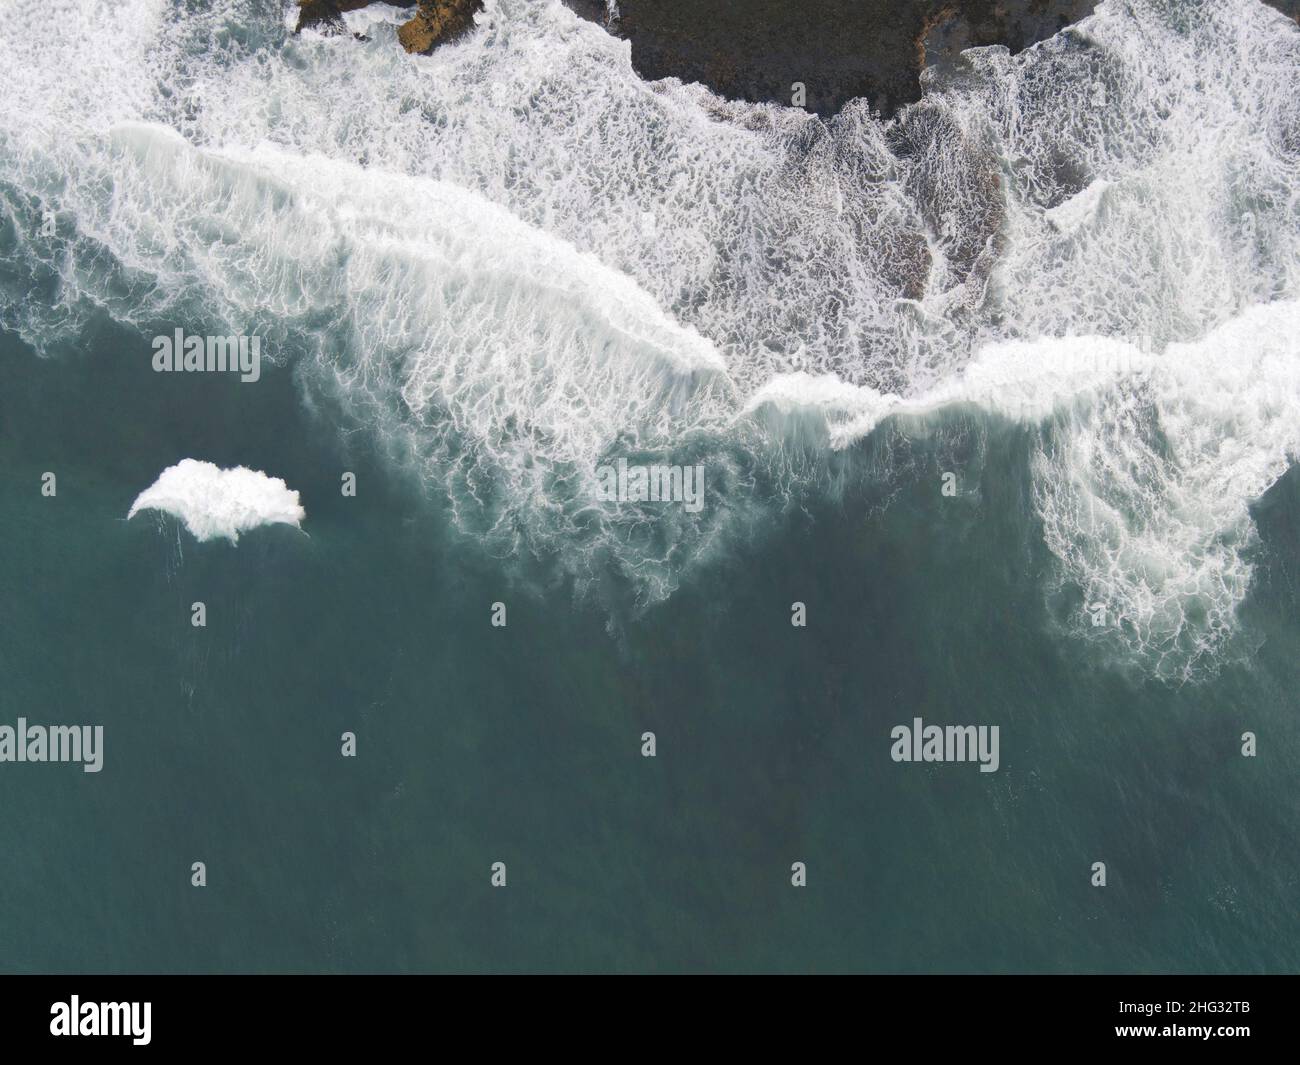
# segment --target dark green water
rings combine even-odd
[[[1027,433],[973,414],[948,426],[947,443],[900,443],[889,485],[862,485],[782,520],[691,577],[665,605],[616,619],[561,587],[525,581],[451,533],[436,505],[302,403],[290,372],[270,369],[256,386],[150,373],[139,336],[105,326],[64,360],[42,360],[11,334],[0,337],[2,722],[103,723],[104,770],[92,775],[68,765],[0,765],[0,967],[7,971],[1295,971],[1300,965],[1297,766],[1300,762],[1300,482],[1294,469],[1255,507],[1262,541],[1240,628],[1252,655],[1206,682],[1176,688],[1115,670],[1054,627],[1042,578],[1049,561],[1028,502]],[[302,493],[305,532],[278,526],[200,545],[171,518],[124,519],[134,497],[167,466],[187,456],[268,471]],[[889,729],[918,715],[930,723],[1000,725],[1001,769],[894,763]],[[943,500],[937,479],[957,461],[963,494]],[[339,494],[340,471],[358,473],[357,498]],[[357,733],[358,758],[340,757],[342,732]],[[807,603],[808,627],[790,626],[792,601]],[[207,629],[189,625],[194,600],[207,603]],[[508,603],[508,626],[490,626],[492,602]],[[640,757],[643,731],[657,733],[657,758]],[[494,861],[508,864],[508,887],[488,883]],[[208,886],[191,887],[191,862],[206,862]],[[1240,755],[1245,730],[1258,733],[1258,757]],[[808,887],[790,885],[793,861],[807,863]],[[1090,886],[1092,862],[1106,862],[1108,886]],[[45,470],[58,473],[57,497],[40,495]],[[854,459],[868,465],[880,433]]]

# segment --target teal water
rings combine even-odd
[[[973,413],[898,463],[887,507],[868,482],[736,549],[665,603],[607,630],[608,615],[557,588],[531,589],[449,531],[441,512],[303,408],[290,373],[273,370],[255,387],[152,374],[129,331],[104,326],[75,357],[45,361],[8,335],[0,359],[0,450],[6,554],[0,610],[6,720],[104,723],[105,769],[93,776],[66,765],[5,765],[0,773],[0,962],[7,971],[1294,971],[1299,960],[1296,763],[1300,755],[1298,587],[1300,486],[1293,469],[1255,509],[1261,536],[1257,577],[1240,617],[1256,653],[1209,682],[1179,687],[1123,676],[1053,631],[1039,577],[1048,563],[1026,496],[1026,431]],[[190,454],[276,472],[303,493],[307,532],[268,526],[228,542],[196,543],[171,517],[123,520],[134,496],[163,466]],[[1001,725],[1001,770],[891,762],[889,729],[912,720]],[[964,459],[969,490],[954,501],[936,491],[939,457]],[[339,494],[341,469],[358,472],[357,498]],[[207,602],[208,628],[189,625],[189,603]],[[358,734],[358,758],[340,757],[342,731]],[[807,603],[808,628],[790,626],[791,601]],[[508,887],[489,886],[492,862],[507,862]],[[192,861],[207,863],[208,887],[190,887]],[[657,733],[657,758],[640,757],[642,731]],[[58,496],[40,496],[43,471],[58,472]],[[507,602],[508,626],[490,627],[492,602]],[[808,887],[791,887],[791,862],[807,863]],[[1258,733],[1258,757],[1239,754],[1244,730]],[[1107,887],[1088,883],[1096,860],[1107,862]]]
[[[887,121],[859,99],[828,121],[796,108],[720,101],[698,86],[641,80],[623,43],[553,0],[488,0],[475,30],[429,57],[407,57],[388,16],[351,15],[366,38],[291,33],[278,1],[69,3],[20,6],[1,22],[0,209],[0,723],[103,725],[103,767],[0,762],[0,970],[135,972],[1279,972],[1300,969],[1300,427],[1300,30],[1258,0],[1112,0],[1078,26],[1018,54],[976,49],[926,80],[924,100]],[[306,509],[300,527],[252,519],[236,544],[180,520],[226,517],[256,493],[130,512],[136,499],[186,458],[280,478]],[[261,380],[151,370],[152,339],[174,333],[261,338]],[[1000,767],[893,761],[893,728],[923,722],[998,728]],[[703,508],[602,498],[594,471],[618,461],[704,467]]]

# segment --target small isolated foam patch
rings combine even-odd
[[[163,471],[154,483],[137,497],[128,513],[128,520],[141,511],[149,509],[166,512],[181,520],[192,535],[201,542],[222,536],[237,544],[239,534],[263,525],[282,523],[298,526],[305,514],[297,491],[289,489],[284,481],[244,467],[223,469],[211,463],[187,458]]]

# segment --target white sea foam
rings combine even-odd
[[[413,14],[410,8],[404,8],[385,3],[372,3],[366,7],[342,13],[342,18],[348,30],[354,33],[367,34],[382,24],[397,26],[409,20]]]
[[[1294,331],[1287,309],[1300,293],[1300,31],[1256,0],[1109,0],[1077,28],[1014,57],[1001,48],[972,50],[950,74],[928,76],[926,100],[886,123],[856,101],[829,123],[791,108],[722,102],[697,86],[640,81],[626,45],[549,0],[488,0],[473,32],[429,57],[406,56],[387,17],[366,22],[371,41],[313,34],[296,37],[252,0],[224,0],[203,13],[153,0],[115,6],[60,3],[13,12],[0,27],[0,177],[0,320],[52,352],[101,312],[141,326],[201,307],[216,331],[253,329],[300,354],[307,387],[327,391],[453,503],[460,522],[509,548],[559,552],[572,571],[609,560],[650,599],[665,593],[746,502],[745,479],[785,424],[822,424],[827,447],[847,448],[890,416],[920,419],[955,403],[1044,426],[1035,495],[1062,580],[1120,604],[1127,647],[1171,673],[1221,647],[1248,579],[1249,503],[1288,462],[1281,400],[1293,351],[1269,329]],[[728,500],[695,523],[601,506],[591,474],[609,453],[681,451],[718,463],[709,485]]]
[[[155,482],[137,497],[128,514],[128,520],[143,510],[163,511],[179,519],[196,539],[202,542],[223,537],[236,544],[241,534],[264,525],[287,524],[298,527],[305,514],[297,492],[290,489],[282,479],[242,467],[223,469],[211,463],[187,458],[163,471]]]
[[[1035,457],[1035,494],[1048,546],[1063,564],[1060,579],[1078,584],[1088,604],[1103,605],[1107,622],[1098,632],[1086,611],[1076,615],[1077,635],[1124,644],[1157,674],[1179,680],[1192,678],[1218,655],[1233,633],[1235,611],[1247,592],[1252,570],[1246,554],[1256,535],[1248,508],[1300,457],[1300,301],[1290,300],[1248,309],[1196,342],[1173,344],[1157,355],[1111,338],[1079,337],[990,345],[958,374],[921,394],[901,397],[806,374],[785,375],[769,383],[748,401],[751,414],[768,407],[823,419],[831,447],[846,447],[890,417],[925,417],[945,408],[969,404],[1031,425],[1051,421]]]
[[[810,415],[823,419],[830,448],[845,449],[871,432],[888,416],[923,418],[945,408],[972,405],[1008,418],[1028,422],[1040,422],[1107,387],[1116,386],[1148,369],[1153,360],[1123,341],[1102,337],[1078,337],[1047,341],[1010,341],[991,344],[980,350],[965,367],[924,391],[905,395],[882,393],[873,387],[842,382],[834,374],[817,376],[801,373],[778,375],[748,398],[743,412],[753,414],[766,409]]]
[[[1247,554],[1256,537],[1249,508],[1300,456],[1300,302],[1288,301],[1250,309],[1195,342],[1169,345],[1137,389],[1111,388],[1090,405],[1072,408],[1070,417],[1046,440],[1036,459],[1036,494],[1048,545],[1063,563],[1061,578],[1082,587],[1086,602],[1105,605],[1108,624],[1098,631],[1080,615],[1074,620],[1077,634],[1130,647],[1156,674],[1185,681],[1217,662],[1235,630],[1235,611],[1247,592],[1252,571]]]
[[[1059,204],[1044,211],[1044,216],[1058,230],[1064,233],[1074,233],[1086,224],[1097,222],[1107,190],[1112,187],[1111,182],[1099,178],[1079,192]]]

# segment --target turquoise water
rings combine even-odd
[[[1025,431],[971,416],[950,426],[974,485],[956,501],[935,491],[939,445],[916,445],[885,509],[867,486],[774,527],[611,637],[604,612],[511,581],[361,449],[345,455],[327,426],[303,412],[288,373],[220,390],[154,374],[123,355],[131,338],[106,328],[74,360],[43,362],[9,337],[2,352],[5,717],[105,724],[105,769],[93,776],[69,766],[6,765],[1,773],[3,962],[8,971],[486,970],[1275,971],[1298,965],[1295,761],[1300,755],[1296,612],[1300,483],[1289,473],[1259,505],[1261,575],[1241,613],[1252,659],[1207,683],[1178,687],[1124,678],[1052,633],[1038,579],[1048,561],[1025,503]],[[165,463],[198,451],[221,464],[273,468],[302,491],[309,533],[271,526],[228,542],[195,543],[173,518],[122,520],[135,494]],[[888,730],[919,715],[931,722],[1000,724],[1001,769],[892,763]],[[358,472],[357,498],[339,494],[337,470]],[[189,625],[190,602],[207,602],[208,628]],[[1238,753],[1243,730],[1259,734],[1258,758]],[[58,496],[39,495],[43,470],[58,471]],[[358,734],[358,758],[340,757],[342,731]],[[507,862],[507,888],[489,886],[491,862]],[[208,887],[189,886],[193,860],[207,862]],[[807,603],[807,629],[789,625],[794,599]],[[790,886],[791,862],[807,863],[808,887]],[[1108,886],[1089,886],[1094,860],[1107,862]],[[507,602],[508,626],[490,627],[493,601]],[[639,755],[644,730],[656,731],[657,758]]]
[[[382,17],[361,40],[289,34],[279,3],[133,0],[126,14],[68,4],[59,36],[31,9],[1,23],[0,226],[0,652],[6,724],[102,724],[104,767],[0,762],[0,968],[9,971],[1275,972],[1300,968],[1300,791],[1300,107],[1300,31],[1256,0],[1109,3],[1083,24],[1019,55],[973,51],[894,121],[854,102],[831,122],[788,108],[720,102],[698,87],[640,81],[622,43],[550,0],[491,0],[473,34],[425,59],[406,58]],[[261,338],[261,376],[153,372],[152,342],[175,331]],[[914,722],[998,727],[1000,766],[893,761],[892,730]],[[597,469],[619,461],[702,466],[705,506],[609,500],[595,491]],[[179,468],[193,497],[127,514],[184,459],[265,473],[233,498]],[[245,517],[237,545],[206,526]],[[306,516],[276,521],[290,495]]]

